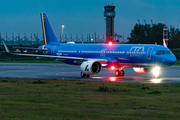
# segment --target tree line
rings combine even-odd
[[[167,25],[160,23],[157,24],[155,24],[151,26],[150,24],[140,25],[142,24],[136,24],[133,29],[132,31],[131,29],[130,37],[127,39],[129,40],[128,43],[131,44],[156,44],[154,43],[158,44],[163,45],[163,27]],[[180,31],[177,27],[176,30],[174,27],[170,26],[170,28],[168,30],[168,37],[169,41],[168,44],[168,48],[172,49],[176,48],[180,48]]]

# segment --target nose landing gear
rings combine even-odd
[[[155,78],[159,79],[161,76],[159,73],[158,75],[154,75]]]

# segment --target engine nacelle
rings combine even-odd
[[[152,68],[148,68],[138,67],[133,67],[134,71],[137,73],[144,74],[148,73],[152,71]]]
[[[87,75],[90,75],[97,74],[101,71],[102,67],[101,63],[98,61],[84,61],[81,65],[80,67],[82,72]]]

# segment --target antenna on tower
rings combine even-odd
[[[152,27],[154,25],[153,22],[152,18],[151,21]]]
[[[138,18],[138,22],[140,26],[140,20]]]
[[[144,18],[145,26],[146,24],[146,20]]]

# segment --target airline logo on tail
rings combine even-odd
[[[60,43],[55,35],[53,30],[47,17],[45,13],[41,13],[40,15],[41,17],[42,28],[44,41],[44,45],[60,45]]]

